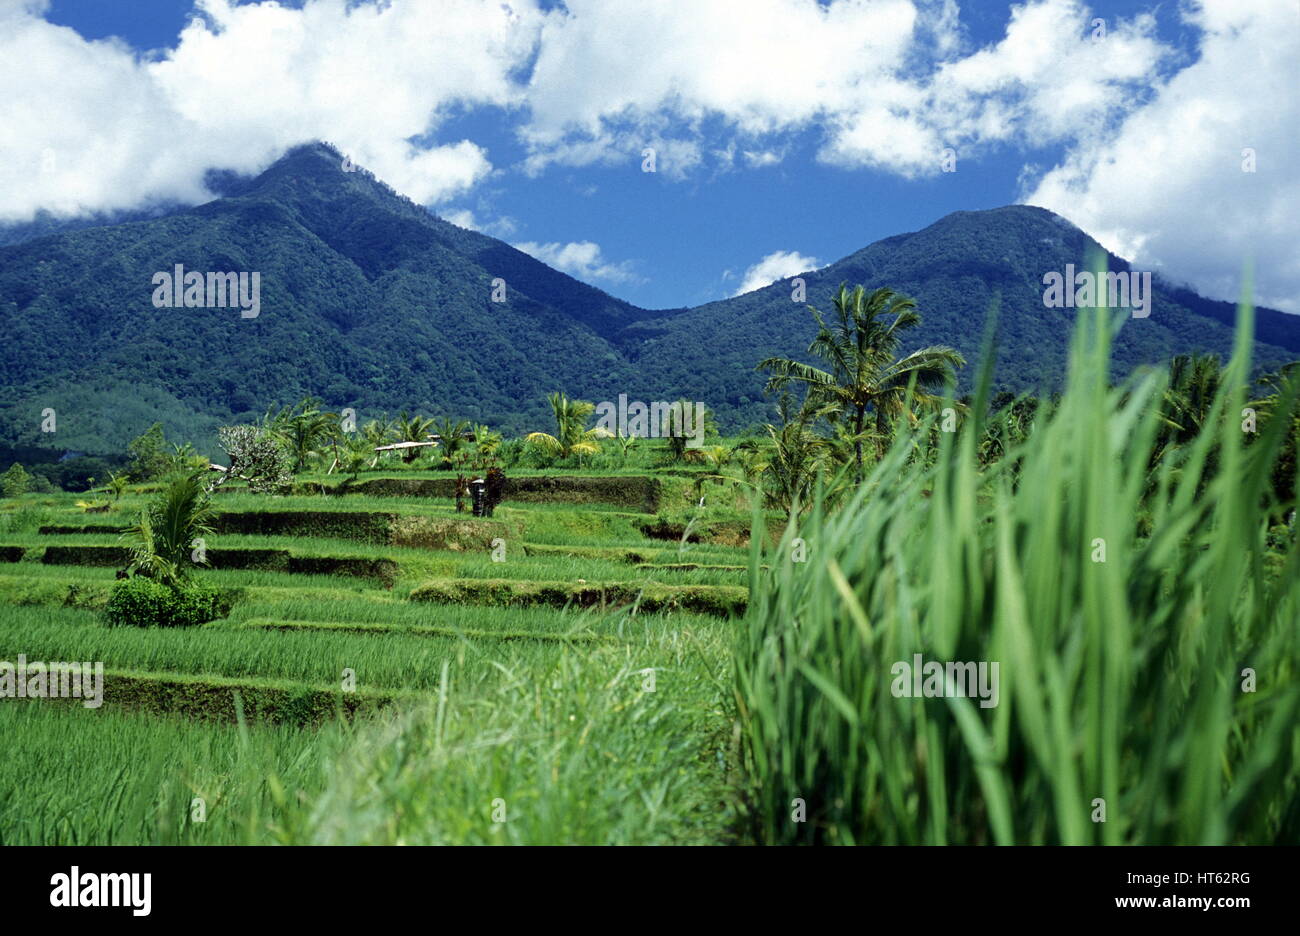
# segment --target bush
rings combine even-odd
[[[220,590],[199,582],[187,582],[178,586],[169,586],[142,576],[138,576],[116,583],[104,610],[105,619],[108,626],[169,627],[195,626],[222,617],[229,612],[230,598]]]
[[[16,497],[28,492],[32,485],[32,477],[21,464],[15,463],[0,477],[0,489],[6,497]]]

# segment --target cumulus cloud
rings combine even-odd
[[[40,208],[67,215],[139,206],[151,200],[198,202],[208,197],[201,180],[208,167],[257,172],[295,144],[326,138],[400,191],[423,203],[436,203],[464,192],[491,172],[488,154],[471,140],[437,141],[438,128],[457,107],[516,104],[520,87],[511,74],[533,50],[542,15],[528,3],[513,7],[489,0],[350,5],[341,0],[309,0],[297,9],[273,3],[234,4],[226,0],[196,0],[196,12],[174,47],[152,61],[116,40],[87,41],[74,31],[42,20],[43,3],[0,2],[0,80],[7,91],[0,103],[5,158],[0,163],[0,220],[25,220]]]
[[[1244,262],[1253,258],[1258,302],[1300,313],[1300,213],[1300,157],[1294,143],[1300,121],[1300,16],[1292,4],[1208,0],[1184,12],[1187,25],[1202,32],[1198,58],[1159,87],[1152,101],[1128,118],[1114,134],[1088,141],[1071,152],[1063,163],[1040,177],[1025,200],[1063,214],[1098,238],[1107,248],[1143,266],[1161,270],[1211,296],[1230,299],[1238,297]],[[1253,152],[1256,172],[1246,171]]]
[[[202,180],[209,167],[255,173],[295,144],[324,138],[416,202],[444,207],[474,195],[499,169],[483,143],[449,131],[450,118],[483,107],[499,108],[523,150],[515,170],[536,177],[558,166],[637,165],[653,149],[656,171],[671,179],[762,169],[784,162],[806,140],[824,164],[915,177],[938,173],[949,147],[964,161],[1003,147],[1025,152],[1027,163],[1051,161],[1046,170],[1026,168],[1021,195],[1070,218],[1118,252],[1163,269],[1218,297],[1234,295],[1243,253],[1253,253],[1263,300],[1299,311],[1300,277],[1297,153],[1292,143],[1300,105],[1300,25],[1293,0],[1206,0],[1179,6],[1194,54],[1161,43],[1152,14],[1099,19],[1082,0],[1030,0],[1013,6],[999,38],[976,48],[961,22],[957,0],[698,0],[694,2],[571,0],[542,9],[538,0],[375,0],[304,0],[299,4],[195,0],[194,14],[172,48],[145,55],[114,39],[92,41],[44,19],[48,0],[0,0],[0,222],[29,220],[38,209],[68,215],[209,199]],[[632,274],[583,243],[531,245],[609,283]],[[1257,173],[1240,172],[1243,149],[1257,152]],[[493,230],[466,212],[467,225]]]
[[[524,242],[513,244],[516,248],[555,268],[584,281],[603,281],[609,283],[627,283],[644,282],[633,271],[629,261],[615,263],[605,260],[598,244],[590,241],[563,243],[544,243]]]
[[[527,94],[530,118],[520,134],[532,151],[525,166],[534,173],[551,164],[608,164],[634,158],[644,146],[669,150],[668,173],[685,174],[711,151],[729,165],[732,149],[708,145],[704,137],[719,125],[746,143],[743,150],[751,166],[768,165],[776,154],[753,143],[770,135],[817,127],[822,161],[852,168],[877,167],[908,176],[938,173],[946,147],[967,153],[1007,140],[1036,145],[1076,139],[1095,132],[1137,102],[1169,51],[1153,38],[1155,20],[1148,15],[1106,22],[1104,42],[1096,38],[1095,18],[1079,0],[1039,0],[1014,8],[1002,41],[962,55],[965,42],[953,0],[842,0],[824,5],[796,0],[713,0],[709,3],[648,5],[629,17],[624,6],[595,0],[572,0],[546,17]]]
[[[743,273],[741,285],[732,295],[737,296],[769,285],[779,280],[801,273],[819,269],[820,263],[816,258],[804,256],[795,251],[778,251],[766,255]]]

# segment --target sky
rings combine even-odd
[[[209,168],[257,173],[297,143],[326,139],[399,191],[451,221],[500,238],[560,269],[644,308],[677,308],[723,298],[832,262],[882,238],[923,228],[950,212],[1028,202],[1059,212],[1121,256],[1217,299],[1236,299],[1249,263],[1260,303],[1300,313],[1300,7],[1296,0],[1118,2],[955,0],[427,0],[0,0],[0,224],[29,220],[40,210],[69,217],[211,199],[202,182]]]

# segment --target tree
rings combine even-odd
[[[207,467],[208,463],[206,458],[197,454],[192,444],[187,442],[183,444],[172,444],[170,452],[164,452],[165,467],[164,474],[170,474],[178,472],[195,471]]]
[[[960,352],[945,346],[928,346],[896,359],[903,332],[921,323],[914,301],[883,286],[869,293],[861,285],[851,291],[843,283],[832,300],[836,319],[829,327],[815,307],[808,307],[818,326],[818,333],[807,350],[830,366],[826,371],[794,360],[774,357],[762,361],[756,369],[772,371],[765,390],[772,392],[787,388],[793,382],[807,386],[806,404],[830,419],[842,419],[852,434],[857,481],[864,480],[862,444],[868,437],[868,416],[873,420],[876,455],[880,457],[891,434],[891,421],[904,413],[910,385],[916,405],[935,406],[942,400],[935,392],[954,380],[956,369],[966,363]]]
[[[138,482],[150,481],[162,475],[168,470],[169,462],[166,439],[161,422],[155,422],[148,430],[130,443],[128,449],[130,459],[128,471],[132,480]]]
[[[1290,413],[1286,412],[1285,402],[1293,392],[1300,398],[1300,360],[1283,366],[1279,371],[1263,375],[1257,380],[1263,395],[1247,405],[1258,412],[1260,430],[1276,419],[1288,420],[1285,438],[1274,462],[1270,475],[1272,488],[1278,503],[1292,505],[1292,518],[1295,516],[1296,485],[1298,474],[1297,462],[1300,457],[1300,405],[1294,406]],[[1259,436],[1252,434],[1252,440]]]
[[[344,438],[343,447],[339,455],[339,465],[342,470],[355,480],[371,458],[373,454],[373,449],[365,438]]]
[[[131,551],[131,567],[140,574],[174,587],[186,579],[194,564],[206,564],[207,560],[201,551],[196,552],[196,540],[210,536],[213,531],[212,523],[216,515],[203,479],[203,470],[173,476],[141,515],[137,524],[123,532],[122,539]]]
[[[111,473],[105,489],[113,495],[114,501],[119,500],[122,495],[127,489],[129,485],[129,480],[123,473]]]
[[[228,470],[218,484],[231,477],[237,477],[247,482],[252,493],[277,493],[286,489],[293,483],[293,477],[288,456],[280,443],[268,433],[255,426],[244,425],[221,427],[218,431],[219,440],[229,459]]]
[[[687,462],[706,465],[718,470],[726,466],[731,460],[733,456],[733,450],[723,445],[714,445],[698,448],[685,449],[684,457]]]
[[[439,438],[439,446],[441,454],[441,462],[444,467],[451,467],[457,454],[463,449],[470,433],[470,424],[466,421],[445,417],[433,425]]]
[[[361,428],[361,438],[373,449],[385,444],[391,440],[394,434],[394,420],[390,419],[385,412],[380,417],[367,421]]]
[[[360,432],[361,438],[366,448],[371,468],[375,465],[378,459],[378,454],[375,450],[391,441],[395,434],[395,421],[387,416],[386,412],[376,419],[371,419],[362,426]]]
[[[679,400],[671,405],[669,413],[669,424],[666,439],[671,460],[684,460],[691,449],[687,444],[697,438],[702,441],[706,436],[717,436],[716,424],[711,413],[706,407],[701,410],[703,414],[701,427],[695,424],[697,409],[695,405],[686,400]]]
[[[1216,354],[1195,355],[1181,354],[1173,357],[1169,365],[1169,382],[1162,399],[1162,423],[1160,438],[1163,445],[1186,444],[1197,437],[1205,426],[1223,381],[1222,367]]]
[[[293,470],[296,474],[304,469],[308,460],[318,455],[321,448],[338,434],[338,415],[320,410],[321,401],[307,396],[295,407],[284,409],[270,418],[268,431],[285,444],[293,461]]]
[[[394,429],[394,434],[399,442],[428,442],[429,431],[434,423],[434,419],[413,415],[408,415],[404,410],[397,419]],[[403,461],[407,463],[414,462],[419,453],[419,448],[412,447],[403,453]]]
[[[490,458],[496,453],[504,441],[501,435],[494,432],[486,425],[478,425],[473,428],[473,436],[477,452],[483,458]]]
[[[0,488],[6,497],[16,497],[28,492],[32,485],[32,477],[20,463],[14,463],[0,478]]]
[[[565,459],[573,455],[592,455],[599,451],[599,441],[613,436],[603,428],[586,429],[587,422],[595,410],[595,405],[590,402],[571,400],[560,391],[548,395],[547,399],[551,406],[556,423],[557,432],[554,436],[540,432],[531,433],[525,438],[528,443],[549,454]]]
[[[778,508],[786,513],[809,504],[814,487],[824,468],[828,449],[828,443],[808,428],[813,412],[806,406],[800,408],[797,415],[793,415],[790,397],[783,396],[779,409],[782,421],[780,428],[770,424],[765,427],[771,442],[760,471],[771,483],[764,485],[764,495],[768,506]]]

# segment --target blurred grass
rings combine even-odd
[[[1111,327],[1109,310],[1080,314],[1065,397],[1022,447],[986,470],[977,466],[978,415],[956,434],[942,433],[933,463],[911,458],[913,439],[903,436],[844,510],[829,516],[820,505],[773,550],[755,536],[754,558],[774,565],[770,576],[752,570],[750,614],[735,654],[735,702],[743,735],[753,835],[768,843],[1093,844],[1295,843],[1298,839],[1300,553],[1292,535],[1281,574],[1264,571],[1270,511],[1289,507],[1268,502],[1267,474],[1288,419],[1277,419],[1247,448],[1238,423],[1249,370],[1252,312],[1242,305],[1234,354],[1209,428],[1192,445],[1178,472],[1165,464],[1152,479],[1147,470],[1165,376],[1152,373],[1113,389],[1106,379]],[[890,666],[917,653],[928,660],[999,662],[1001,704],[986,709],[970,698],[895,698]],[[808,540],[809,562],[791,563],[789,545],[796,534]],[[986,412],[988,364],[972,413]],[[1257,692],[1241,691],[1246,668],[1256,673]],[[797,799],[806,803],[806,822],[793,821]],[[1213,450],[1219,470],[1204,471]]]

